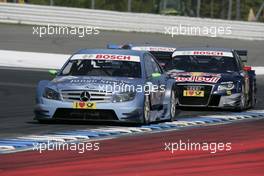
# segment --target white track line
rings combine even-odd
[[[53,68],[54,69],[60,69],[65,62],[69,57],[70,55],[59,54],[45,53],[32,52],[16,51],[4,50],[0,50],[0,66],[13,67],[32,68],[36,68],[49,69]]]

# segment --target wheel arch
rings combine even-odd
[[[172,90],[174,89],[176,90],[177,88],[176,83],[177,82],[173,80],[169,80],[167,83],[165,93],[164,100],[164,104],[166,104],[170,105],[170,101],[171,95]],[[177,96],[177,91],[176,94]]]

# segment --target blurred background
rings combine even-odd
[[[0,0],[0,2],[26,3],[31,4],[74,7],[81,8],[97,9],[128,12],[148,13],[170,15],[211,18],[220,19],[236,20],[251,21],[257,21],[264,22],[264,0],[198,0]]]

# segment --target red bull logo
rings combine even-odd
[[[196,76],[192,76],[190,77],[175,77],[175,80],[178,82],[197,82],[212,83],[217,83],[219,81],[220,77],[206,77]]]

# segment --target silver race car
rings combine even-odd
[[[59,72],[53,71],[56,76],[52,81],[44,80],[39,82],[37,89],[37,95],[36,99],[37,103],[35,109],[35,119],[41,122],[49,120],[82,120],[105,121],[138,122],[147,124],[154,121],[163,120],[172,120],[175,118],[176,106],[176,95],[175,80],[171,78],[163,72],[156,60],[149,52],[142,51],[101,49],[93,49],[95,50],[84,49],[72,55]]]

